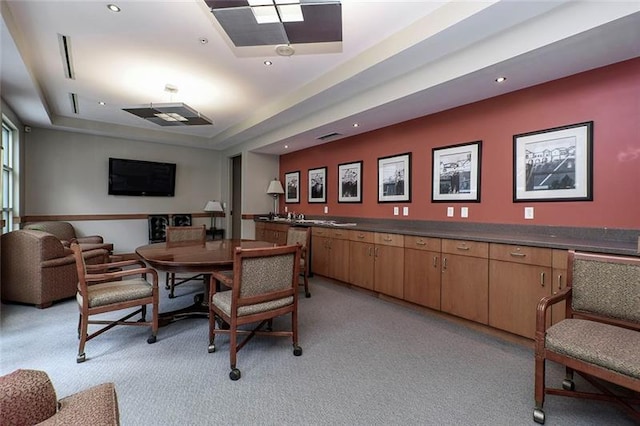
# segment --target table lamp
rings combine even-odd
[[[214,218],[215,212],[223,212],[224,210],[222,204],[218,201],[209,200],[205,205],[203,210],[210,213],[211,215],[211,229],[216,230],[215,225]]]
[[[274,214],[277,215],[278,213],[278,195],[280,194],[284,194],[284,190],[282,185],[280,181],[276,179],[275,179],[270,182],[267,190],[267,194],[272,195],[274,198]]]

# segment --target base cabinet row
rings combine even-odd
[[[557,292],[566,286],[566,251],[495,243],[410,236],[372,232],[314,227],[312,234],[312,272],[383,294],[447,313],[533,339],[535,332],[536,306],[541,298]],[[558,304],[549,315],[554,322],[564,317],[564,307]]]

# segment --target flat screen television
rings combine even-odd
[[[175,195],[175,187],[176,165],[177,164],[115,158],[109,158],[109,168],[108,191],[108,195],[147,196],[170,197]]]

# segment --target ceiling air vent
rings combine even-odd
[[[79,114],[78,99],[77,94],[75,93],[69,93],[70,97],[71,105],[72,110],[74,114]]]
[[[62,59],[63,69],[64,69],[65,77],[69,79],[75,79],[72,60],[71,57],[71,53],[70,38],[64,35],[58,34]]]
[[[336,132],[332,132],[318,137],[316,139],[324,141],[331,139],[335,137],[342,136],[342,134]]]

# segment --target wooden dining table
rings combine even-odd
[[[237,246],[244,249],[251,248],[275,247],[274,243],[264,241],[233,239],[207,241],[203,243],[171,243],[163,242],[144,245],[136,249],[136,254],[150,266],[155,269],[166,272],[184,273],[184,272],[201,274],[205,275],[203,293],[195,295],[193,304],[184,308],[159,314],[159,325],[163,326],[178,319],[189,317],[208,317],[208,305],[209,285],[211,273],[215,271],[233,268],[234,252]]]

